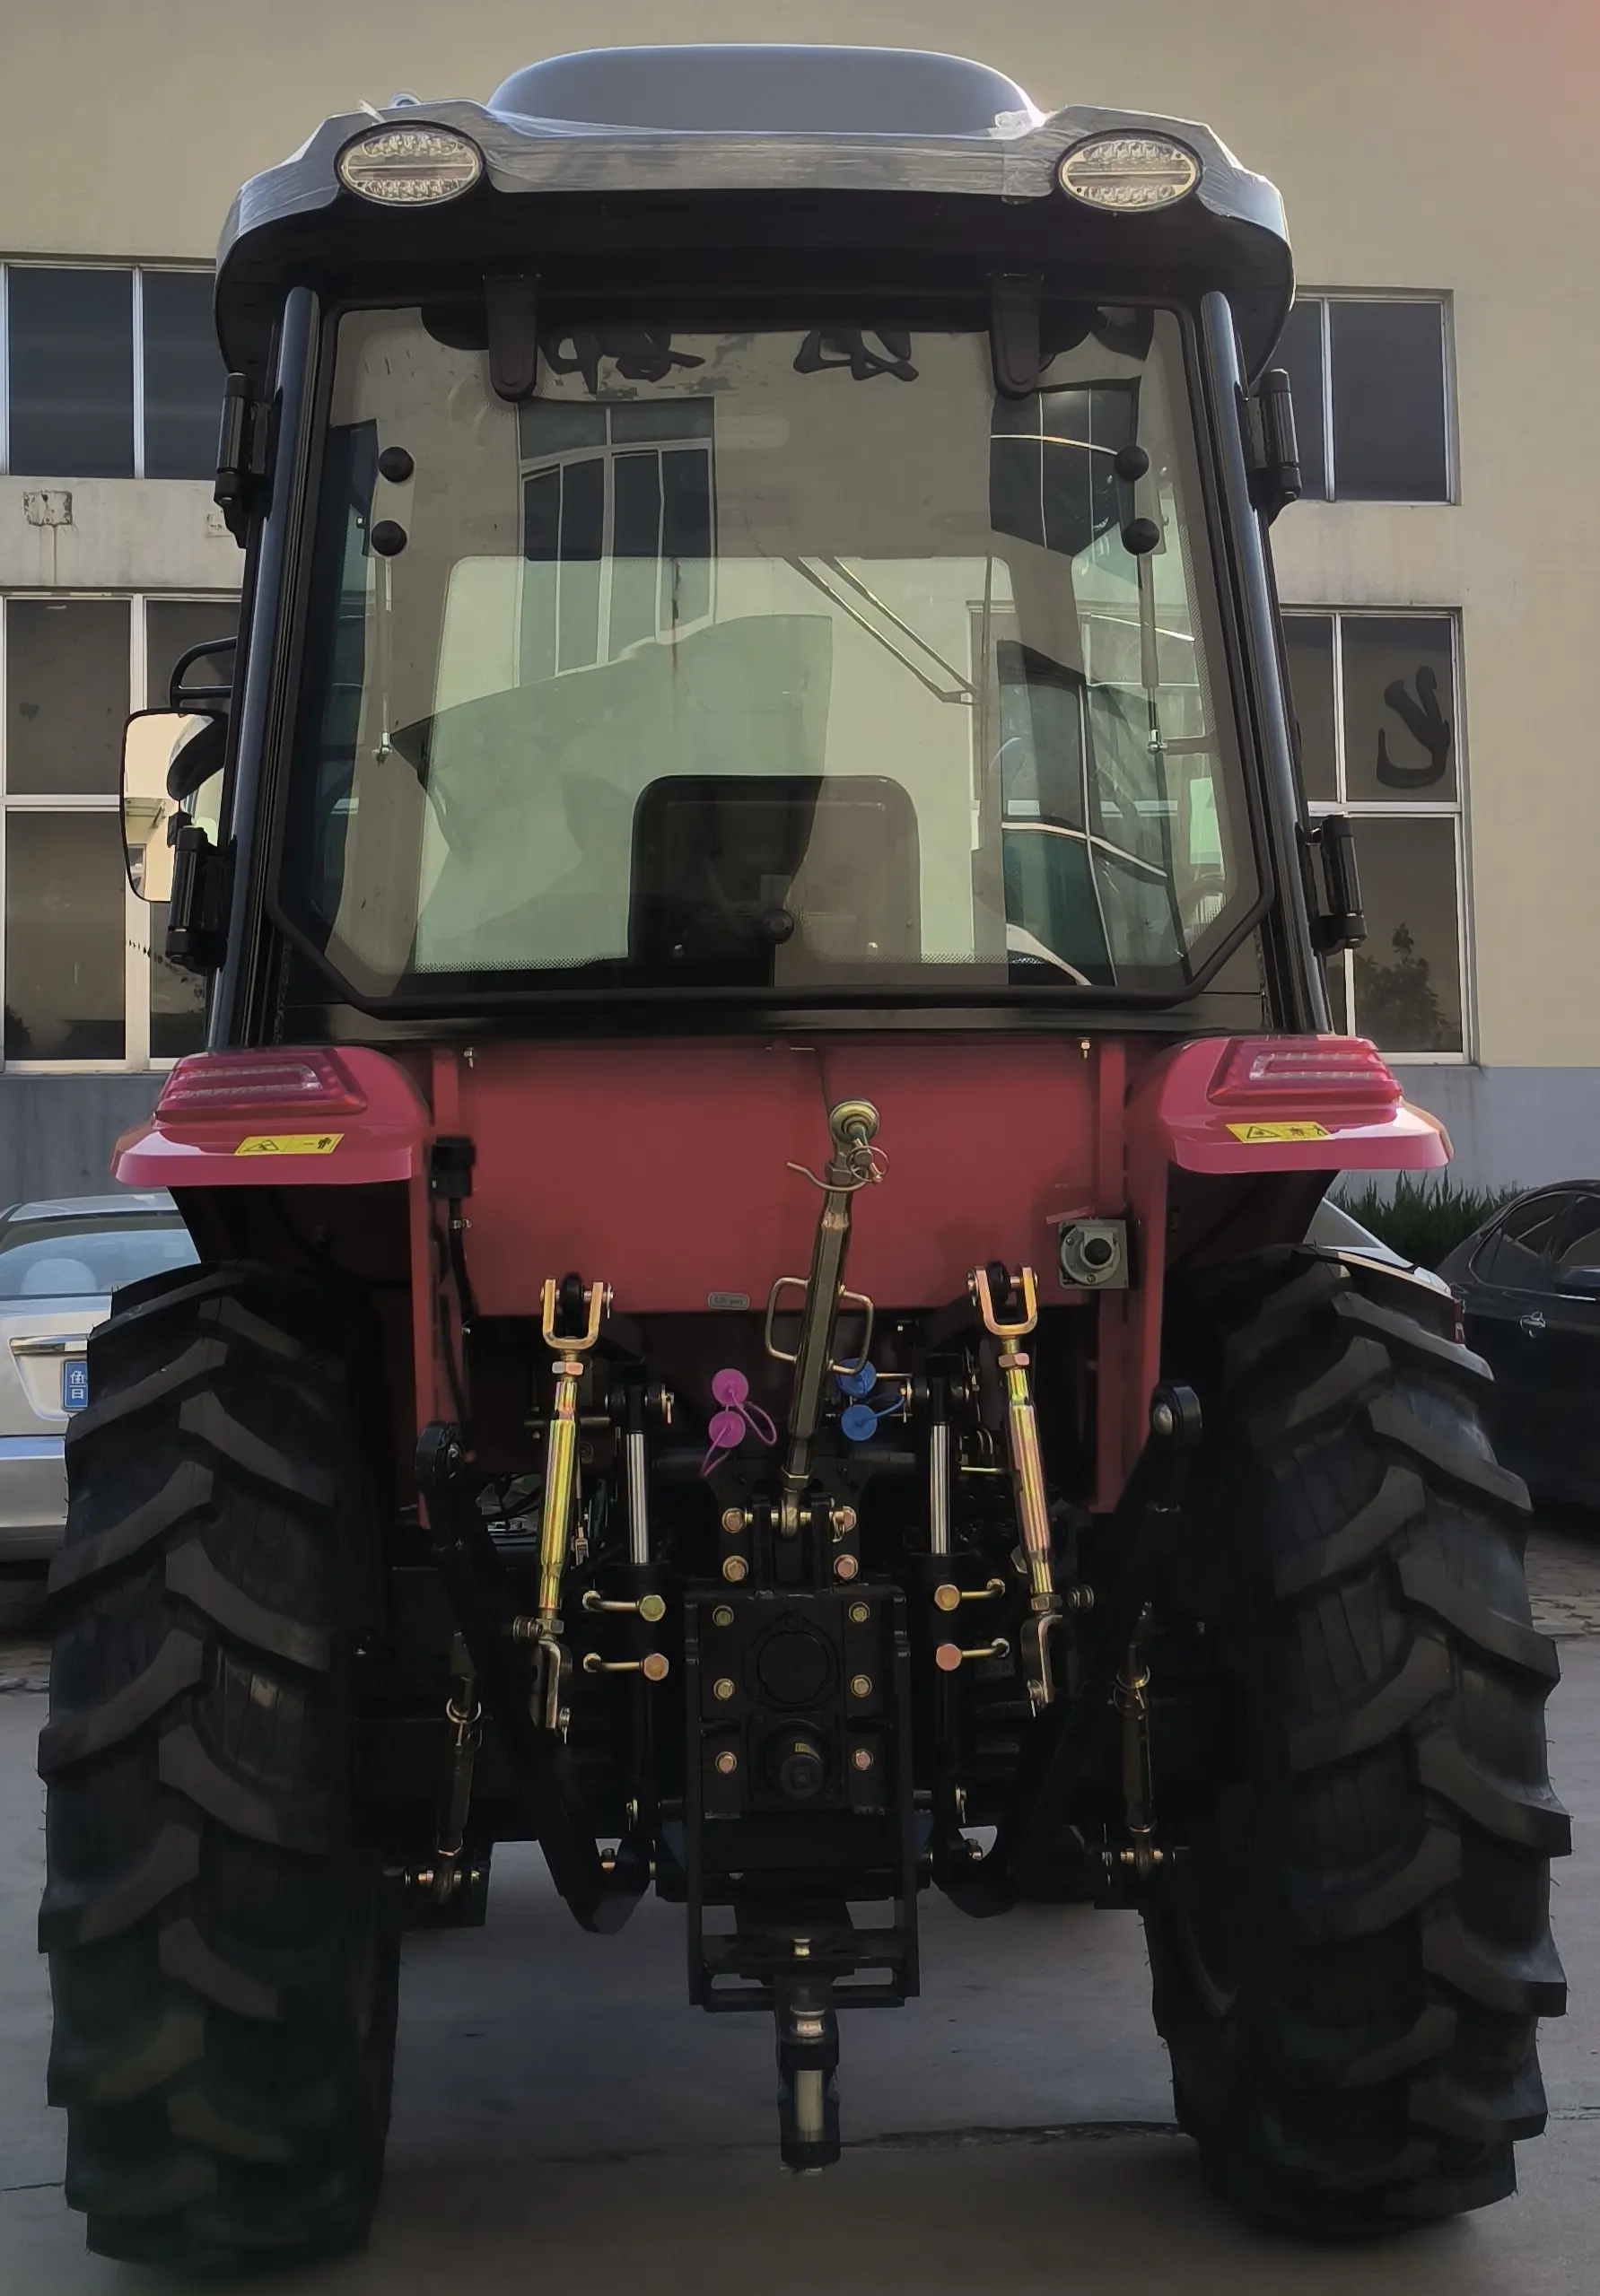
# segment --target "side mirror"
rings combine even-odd
[[[1581,1267],[1562,1271],[1557,1278],[1556,1288],[1560,1296],[1600,1302],[1600,1268]]]
[[[175,861],[174,842],[179,826],[187,819],[215,832],[197,798],[222,770],[224,720],[210,714],[151,709],[131,716],[125,729],[121,786],[121,816],[127,873],[133,891],[149,903],[163,903],[171,898]]]

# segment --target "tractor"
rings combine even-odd
[[[910,51],[739,47],[591,51],[516,71],[486,103],[403,97],[334,118],[240,194],[221,240],[215,308],[228,371],[216,494],[246,559],[237,645],[187,653],[124,749],[127,867],[173,961],[205,977],[209,1033],[114,1156],[120,1183],[172,1192],[200,1260],[118,1293],[71,1429],[45,1775],[53,2098],[68,2114],[67,2196],[100,2254],[189,2269],[296,2259],[361,2242],[380,2188],[404,1934],[483,1924],[496,1843],[535,1841],[575,1920],[609,1933],[651,1891],[683,1912],[690,2002],[772,2021],[782,2161],[815,2171],[840,2152],[839,2018],[914,1997],[923,1890],[982,1919],[1031,1902],[1138,1912],[1177,2114],[1216,2189],[1258,2219],[1313,2237],[1369,2236],[1497,2201],[1544,2117],[1535,2026],[1564,2004],[1547,1880],[1569,1829],[1548,1782],[1543,1709],[1558,1669],[1525,1593],[1526,1494],[1485,1432],[1490,1382],[1437,1280],[1305,1239],[1335,1176],[1436,1171],[1450,1148],[1370,1043],[1331,1029],[1325,965],[1364,930],[1350,823],[1305,807],[1266,529],[1299,488],[1290,388],[1271,359],[1293,291],[1280,197],[1201,125],[1082,105],[1045,113],[993,69]]]

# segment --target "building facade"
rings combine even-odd
[[[164,1066],[201,1039],[196,985],[160,961],[161,921],[126,888],[115,797],[122,718],[158,701],[180,652],[232,633],[240,557],[210,498],[221,368],[207,319],[209,253],[237,182],[294,148],[324,115],[394,94],[485,96],[520,63],[581,43],[799,37],[979,51],[1045,104],[1104,101],[1204,120],[1284,191],[1302,284],[1281,356],[1293,375],[1307,492],[1274,530],[1309,801],[1356,817],[1370,938],[1333,978],[1336,1016],[1403,1063],[1409,1094],[1446,1121],[1464,1180],[1506,1185],[1600,1171],[1600,1000],[1590,991],[1600,782],[1587,758],[1591,606],[1600,590],[1581,439],[1600,373],[1600,184],[1587,158],[1600,22],[1583,0],[1338,0],[1316,12],[1270,0],[1124,0],[1116,10],[1069,12],[1023,0],[986,26],[944,0],[734,7],[730,0],[682,0],[665,16],[629,0],[600,0],[577,32],[557,10],[483,0],[442,13],[405,0],[279,0],[267,17],[240,0],[68,1],[10,29],[0,146],[0,876],[4,889],[0,1200],[101,1186],[114,1136],[149,1108]]]

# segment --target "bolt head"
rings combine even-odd
[[[723,1776],[732,1775],[738,1768],[738,1755],[731,1750],[725,1750],[718,1754],[715,1759],[715,1767],[717,1771]]]
[[[1171,1405],[1163,1400],[1152,1406],[1150,1416],[1151,1431],[1158,1436],[1164,1439],[1171,1436],[1176,1428],[1176,1416]]]
[[[952,1584],[947,1583],[936,1586],[932,1599],[937,1609],[943,1612],[952,1612],[959,1608],[961,1598],[960,1589]]]
[[[721,1526],[725,1534],[737,1535],[745,1529],[745,1514],[741,1507],[730,1506],[723,1510],[721,1519]]]
[[[669,1671],[669,1662],[666,1655],[660,1653],[649,1653],[641,1663],[643,1678],[651,1682],[659,1682],[666,1678]]]
[[[865,1747],[858,1747],[853,1752],[852,1757],[853,1767],[859,1771],[864,1772],[872,1768],[874,1759],[870,1750]]]
[[[858,1673],[851,1678],[849,1687],[851,1697],[863,1699],[870,1696],[872,1689],[871,1678],[864,1673]]]
[[[724,1578],[730,1582],[736,1584],[743,1582],[748,1577],[749,1567],[746,1558],[737,1555],[730,1555],[724,1558],[721,1568]]]
[[[857,1558],[850,1554],[842,1554],[835,1558],[835,1574],[839,1580],[847,1582],[854,1580],[859,1574],[860,1566]]]
[[[843,1536],[847,1535],[856,1528],[858,1520],[857,1511],[850,1506],[843,1506],[833,1510],[832,1523],[836,1535]]]
[[[952,1672],[958,1670],[962,1663],[962,1654],[958,1646],[949,1642],[939,1646],[935,1652],[935,1663],[940,1671]]]
[[[863,1602],[854,1602],[850,1607],[848,1614],[851,1622],[859,1625],[867,1623],[870,1619],[870,1614],[869,1606]]]
[[[720,1604],[713,1611],[713,1624],[719,1628],[727,1628],[734,1622],[734,1612],[730,1606]]]
[[[666,1605],[663,1598],[658,1593],[651,1593],[643,1596],[639,1602],[638,1615],[643,1621],[653,1624],[660,1621],[666,1614]]]
[[[713,1684],[713,1695],[718,1700],[725,1702],[733,1698],[736,1693],[736,1685],[731,1678],[722,1677],[717,1679]]]

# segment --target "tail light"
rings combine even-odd
[[[1208,1096],[1216,1104],[1310,1115],[1319,1108],[1366,1114],[1387,1114],[1403,1099],[1401,1086],[1380,1054],[1369,1041],[1345,1037],[1244,1039],[1234,1043]]]
[[[232,1052],[191,1055],[180,1060],[170,1072],[157,1101],[157,1116],[199,1118],[247,1113],[305,1111],[319,1115],[354,1114],[367,1107],[367,1099],[336,1053],[318,1048],[291,1051]]]

